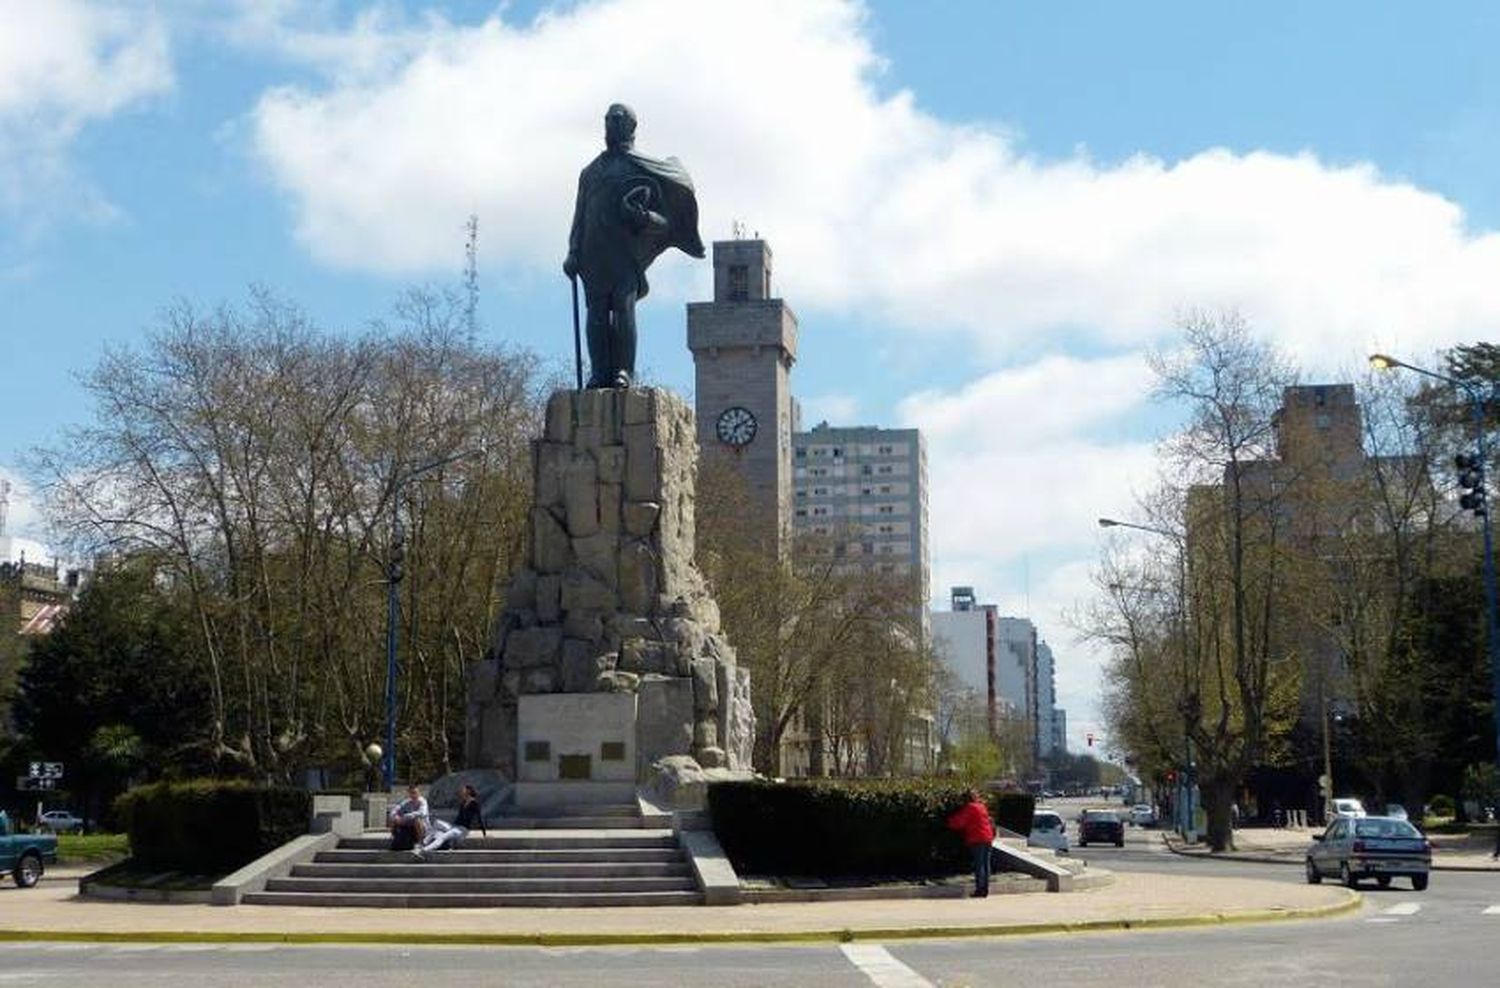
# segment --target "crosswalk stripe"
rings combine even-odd
[[[1413,915],[1420,911],[1422,907],[1422,903],[1412,902],[1402,902],[1391,906],[1383,911],[1385,915],[1400,916],[1408,916]]]
[[[877,988],[934,988],[931,982],[906,965],[897,960],[883,947],[877,944],[844,944],[840,948],[846,958],[866,975]]]

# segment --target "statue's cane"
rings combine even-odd
[[[583,382],[579,309],[577,283],[577,275],[571,275],[570,280],[572,291],[572,305],[575,351],[575,365],[577,390],[583,391]]]

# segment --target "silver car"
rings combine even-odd
[[[1427,889],[1431,864],[1431,843],[1407,821],[1393,817],[1335,817],[1323,835],[1314,835],[1314,842],[1306,854],[1306,877],[1309,884],[1318,884],[1325,877],[1337,876],[1342,883],[1352,888],[1362,879],[1373,877],[1382,888],[1389,887],[1392,877],[1408,877],[1416,891]]]

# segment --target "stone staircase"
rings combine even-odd
[[[696,905],[703,901],[688,860],[672,830],[647,826],[635,805],[591,805],[502,817],[489,826],[487,837],[472,833],[459,849],[433,852],[420,861],[409,852],[388,851],[389,836],[378,831],[341,839],[336,849],[319,852],[312,861],[295,865],[288,877],[269,879],[264,891],[245,894],[244,903],[267,905],[404,907],[542,907]]]

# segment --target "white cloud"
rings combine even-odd
[[[835,426],[849,426],[857,424],[860,406],[859,398],[854,395],[842,393],[828,393],[799,398],[802,409],[802,429],[809,429],[823,421]]]
[[[56,217],[108,218],[114,211],[101,193],[77,173],[69,157],[70,145],[84,126],[122,111],[173,86],[166,31],[158,15],[139,6],[69,0],[0,0],[0,163],[0,211],[29,231]]]
[[[622,98],[641,111],[640,146],[649,153],[680,155],[696,175],[711,236],[743,217],[775,242],[782,288],[801,305],[860,310],[913,327],[958,327],[997,352],[1053,330],[1086,333],[1115,346],[1160,339],[1181,306],[1241,305],[1259,328],[1307,355],[1360,354],[1371,341],[1415,347],[1475,334],[1500,319],[1500,235],[1471,233],[1454,203],[1361,166],[1334,167],[1314,157],[1208,150],[1171,163],[1142,156],[1117,165],[1032,158],[1001,128],[943,121],[919,109],[911,93],[879,90],[881,67],[858,4],[836,0],[726,5],[677,0],[611,0],[564,6],[524,26],[495,17],[476,27],[364,17],[342,33],[267,31],[291,54],[326,65],[327,85],[268,91],[253,114],[259,152],[295,205],[299,236],[327,263],[399,273],[451,267],[463,217],[480,212],[490,260],[551,268],[561,252],[577,169],[599,148],[603,106]]]

